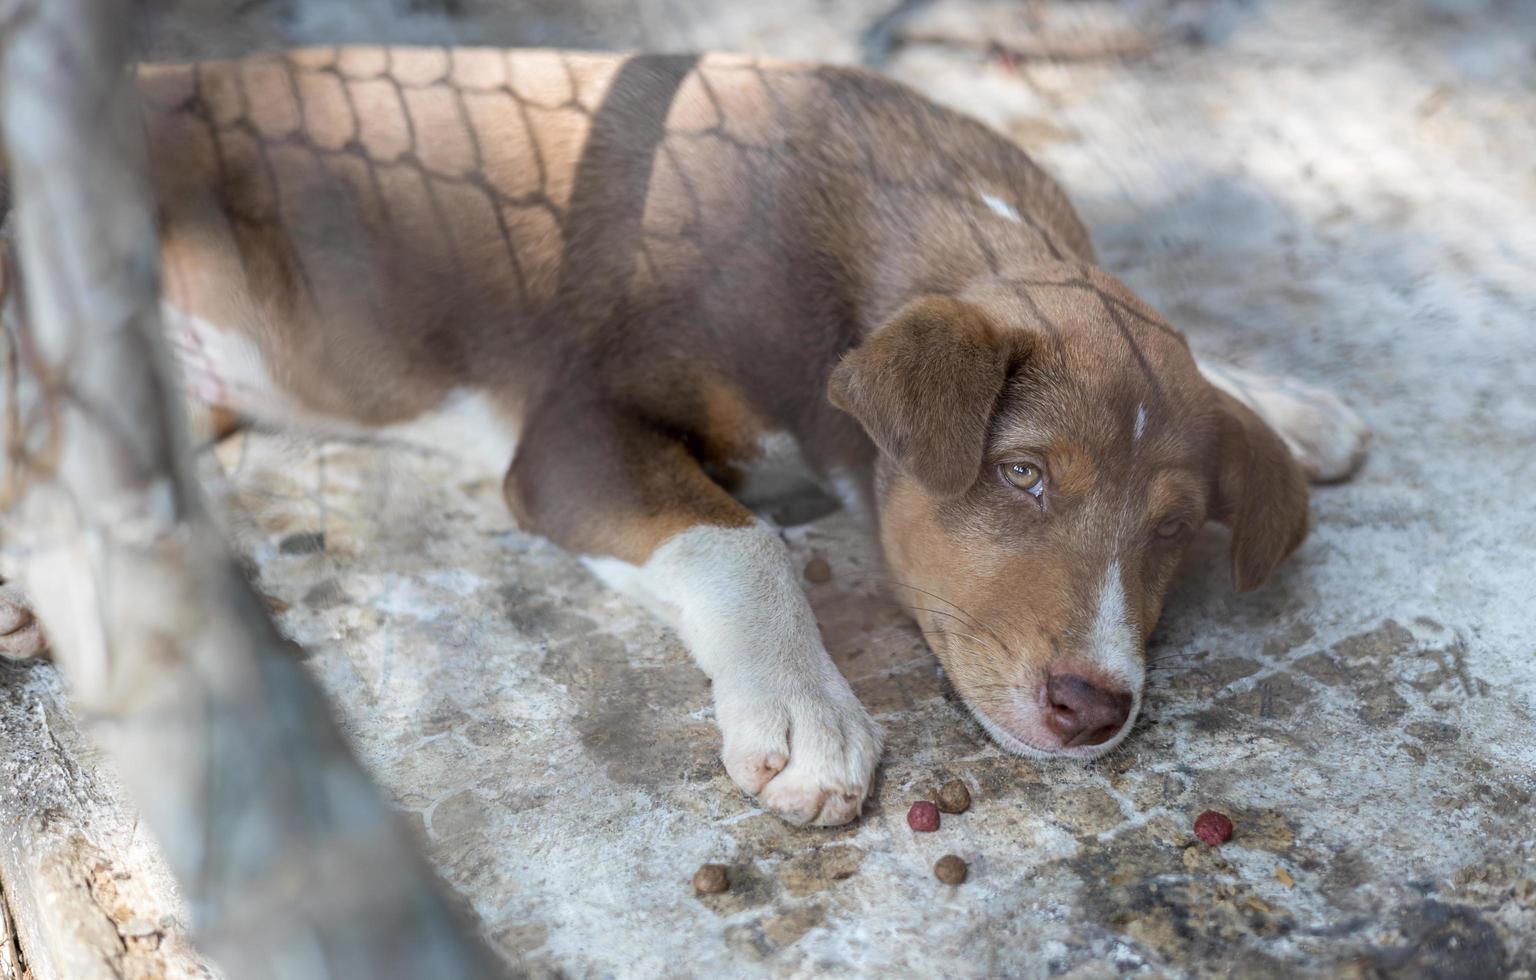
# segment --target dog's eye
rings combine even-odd
[[[1016,462],[1009,464],[1005,464],[1002,469],[1004,477],[1011,485],[1030,494],[1038,499],[1044,492],[1044,474],[1038,466],[1025,462]]]
[[[1182,518],[1170,518],[1160,523],[1156,529],[1157,536],[1162,539],[1173,539],[1184,535],[1189,529],[1189,523]]]

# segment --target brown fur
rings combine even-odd
[[[1223,413],[1219,473],[1216,483],[1213,517],[1232,527],[1231,561],[1234,585],[1238,591],[1249,591],[1263,584],[1273,570],[1299,546],[1309,532],[1306,479],[1279,438],[1252,410],[1224,392],[1216,392]]]
[[[1028,352],[1028,336],[1016,333],[1005,342],[978,309],[949,297],[935,296],[913,301],[842,360],[832,374],[828,388],[830,403],[858,418],[880,449],[933,493],[944,497],[961,493],[975,483],[996,401],[1007,379]]]

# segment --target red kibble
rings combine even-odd
[[[1194,822],[1194,834],[1210,846],[1217,846],[1230,840],[1233,836],[1234,826],[1230,818],[1220,812],[1207,811],[1200,814]]]
[[[940,820],[940,814],[937,805],[930,801],[923,800],[913,803],[907,816],[907,822],[912,830],[920,832],[931,832],[939,830]]]

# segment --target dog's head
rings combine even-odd
[[[1128,733],[1140,704],[1146,639],[1157,621],[1176,568],[1198,529],[1210,518],[1230,525],[1233,582],[1239,591],[1259,586],[1307,534],[1308,506],[1304,477],[1279,437],[1249,409],[1205,382],[1182,338],[1117,282],[1093,270],[1028,284],[994,284],[953,297],[929,296],[911,301],[843,359],[830,380],[830,400],[860,421],[880,450],[877,493],[881,539],[898,598],[910,609],[968,707],[1004,747],[1023,754],[1092,757],[1110,749]]]

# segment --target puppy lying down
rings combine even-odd
[[[274,424],[452,439],[501,477],[517,523],[579,555],[601,580],[640,599],[677,630],[712,682],[726,770],[741,789],[792,823],[841,824],[858,816],[881,751],[881,734],[828,656],[780,537],[736,497],[775,448],[791,447],[821,481],[871,516],[894,587],[969,708],[1003,748],[1025,755],[1094,758],[1124,740],[1141,706],[1145,643],[1194,531],[1212,519],[1230,526],[1234,586],[1254,589],[1301,543],[1308,529],[1307,479],[1340,479],[1359,461],[1367,432],[1336,398],[1303,386],[1197,362],[1178,330],[1095,264],[1087,234],[1060,188],[1019,149],[981,125],[866,71],[727,56],[603,56],[560,52],[359,47],[305,50],[238,61],[140,69],[161,227],[165,311],[189,396],[200,403]]]

